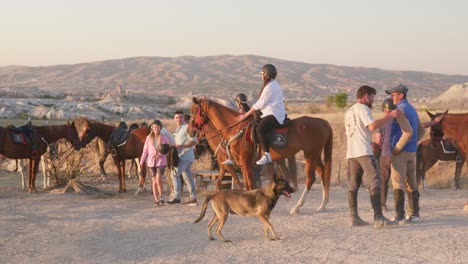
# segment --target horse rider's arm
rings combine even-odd
[[[422,139],[425,133],[425,127],[419,120],[418,124],[418,128],[417,126],[418,132],[417,130],[418,136],[418,141]]]
[[[382,127],[383,126],[393,118],[389,115],[388,115],[376,120],[372,123],[367,126],[367,128],[371,133],[375,131],[377,129]]]
[[[402,135],[399,140],[395,146],[393,150],[393,154],[396,155],[400,153],[400,152],[411,138],[413,134],[413,130],[410,124],[408,119],[404,113],[402,113],[399,117],[395,118],[400,127],[402,131]]]
[[[377,131],[375,135],[376,143],[380,145],[382,144],[383,137],[382,132],[381,130],[377,130]]]
[[[369,129],[371,133],[375,131],[377,128],[381,128],[382,127],[388,122],[394,118],[397,118],[400,114],[401,116],[402,112],[398,110],[393,110],[388,114],[381,118],[376,120],[372,123],[367,126],[367,129]]]
[[[441,115],[436,117],[435,116],[434,120],[433,120],[426,122],[422,123],[423,128],[427,128],[432,126],[438,123],[443,119],[444,119],[444,115]]]
[[[255,109],[252,107],[247,113],[241,114],[237,117],[236,118],[237,121],[239,122],[245,119],[249,116],[255,112]]]

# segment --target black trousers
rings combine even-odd
[[[269,115],[270,116],[263,117],[260,121],[259,123],[256,127],[257,136],[259,137],[260,143],[261,146],[264,151],[265,152],[269,152],[270,147],[271,143],[270,139],[268,135],[276,126],[279,126],[279,124],[275,117],[273,115]]]

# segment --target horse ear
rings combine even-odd
[[[449,109],[448,109],[442,114],[444,115],[448,114]]]
[[[431,120],[435,118],[435,115],[431,113],[427,110],[426,111],[426,112],[429,116]]]
[[[193,97],[193,102],[194,104],[198,104],[199,103],[197,98],[195,97]]]

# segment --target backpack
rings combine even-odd
[[[179,163],[179,155],[177,150],[175,146],[171,146],[170,145],[169,152],[166,158],[167,160],[167,166],[169,169],[173,169],[177,167]]]

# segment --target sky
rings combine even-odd
[[[460,0],[330,0],[326,1],[304,0],[169,0],[165,1],[159,0],[0,0],[0,66],[16,65],[37,66],[81,63],[141,56],[157,56],[161,57],[231,55],[253,54],[287,60],[318,64],[331,64],[345,66],[359,66],[392,70],[408,70],[450,74],[468,74],[468,1]]]

